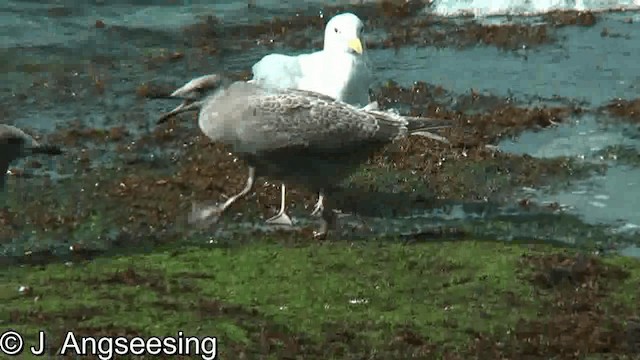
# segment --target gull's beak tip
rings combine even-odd
[[[357,53],[357,54],[362,55],[363,51],[363,48],[361,40],[359,38],[355,38],[350,40],[349,40],[348,44],[349,48]]]

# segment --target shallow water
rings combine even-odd
[[[533,1],[511,0],[440,0],[433,2],[434,11],[439,14],[448,16],[458,14],[471,14],[479,16],[486,16],[506,14],[514,14],[518,15],[527,14],[538,14],[556,10],[576,10],[581,11],[588,10],[599,11],[615,9],[636,9],[639,4],[637,0],[537,0]]]
[[[596,108],[616,98],[636,98],[640,75],[640,38],[634,35],[637,25],[623,20],[639,16],[633,12],[603,13],[594,27],[567,27],[558,31],[559,42],[531,49],[525,47],[516,51],[504,51],[486,45],[467,49],[403,47],[399,50],[370,50],[379,84],[391,79],[405,86],[417,81],[440,85],[457,95],[475,91],[513,98],[516,103],[533,106],[543,104],[578,104],[586,110],[583,115],[567,123],[541,131],[524,133],[515,139],[504,139],[498,146],[501,151],[546,158],[573,157],[581,161],[607,164],[607,172],[588,179],[537,189],[521,189],[499,202],[463,203],[435,203],[402,216],[363,216],[374,234],[418,234],[432,228],[446,227],[461,228],[473,235],[506,239],[528,238],[575,244],[590,238],[602,242],[602,237],[623,236],[614,241],[624,243],[640,228],[640,213],[634,209],[640,202],[640,164],[629,164],[601,151],[617,146],[638,152],[638,128],[613,121]],[[227,51],[221,56],[201,56],[175,45],[184,40],[180,29],[214,13],[225,24],[248,23],[292,12],[301,6],[279,1],[258,1],[255,8],[247,9],[246,1],[188,1],[180,2],[146,1],[135,6],[123,1],[110,2],[94,1],[56,10],[57,5],[10,0],[0,5],[0,18],[6,29],[0,37],[1,70],[6,80],[0,86],[0,106],[3,110],[2,121],[43,132],[73,127],[77,121],[89,127],[106,128],[124,124],[133,135],[151,132],[157,114],[166,110],[166,102],[140,99],[133,96],[139,83],[158,82],[175,86],[192,77],[222,69],[230,71],[246,70],[270,50],[262,48],[246,51]],[[452,15],[460,10],[460,4],[480,14],[544,12],[558,5],[564,8],[615,8],[624,3],[612,4],[580,2],[536,2],[540,8],[527,8],[531,2],[513,3],[440,1],[427,11]],[[87,149],[100,166],[127,171],[121,156],[113,154],[109,145],[88,145]],[[228,224],[206,237],[213,239],[227,238],[239,233],[267,229],[249,218],[247,220]],[[41,240],[25,234],[21,238],[3,241],[5,254],[25,252]],[[175,48],[184,52],[185,61],[152,66],[142,60],[151,55],[160,56]],[[557,202],[561,207],[553,212],[524,210],[514,204],[524,196],[543,204]],[[59,177],[74,175],[73,164],[64,164],[55,160],[45,161],[42,171],[57,170]],[[147,159],[176,150],[145,147],[133,155]],[[539,17],[496,17],[482,20],[493,22],[537,22]],[[319,11],[318,2],[305,2],[309,12]],[[105,31],[94,26],[98,19],[112,29]],[[105,83],[108,91],[101,93],[96,89],[99,82]],[[309,223],[299,211],[297,215],[300,224]],[[70,239],[81,238],[83,233],[67,234]],[[600,36],[605,27],[612,36]],[[14,200],[27,195],[9,194]],[[73,193],[68,193],[68,201],[73,203]],[[60,248],[74,241],[66,239]]]
[[[603,115],[588,114],[572,122],[540,132],[523,134],[519,139],[505,141],[500,145],[503,150],[517,153],[528,154],[535,157],[550,158],[561,156],[574,157],[586,162],[604,163],[608,166],[605,174],[595,176],[589,179],[577,181],[564,190],[557,192],[550,192],[545,189],[526,189],[529,197],[541,202],[556,201],[574,213],[579,214],[584,221],[595,224],[608,224],[613,230],[637,232],[640,224],[640,213],[636,210],[640,200],[639,182],[640,170],[637,164],[631,165],[617,159],[615,155],[603,155],[602,151],[612,146],[617,146],[635,153],[640,150],[640,143],[638,143],[638,129],[627,125],[606,125],[602,122],[608,118]]]
[[[373,59],[379,64],[390,64],[387,69],[378,68],[380,78],[393,78],[402,83],[409,83],[418,79],[437,84],[446,84],[446,88],[461,94],[473,89],[501,96],[512,96],[521,101],[534,101],[541,99],[564,98],[596,107],[615,98],[636,98],[640,81],[640,65],[636,60],[640,55],[640,49],[636,46],[638,39],[631,36],[637,25],[622,23],[623,19],[630,18],[631,13],[607,14],[593,27],[581,28],[569,27],[559,31],[562,41],[539,48],[508,52],[491,47],[479,47],[463,50],[449,48],[437,49],[432,48],[402,49],[397,56],[391,52],[374,52]],[[622,36],[613,38],[600,36],[603,28]],[[522,22],[534,21],[530,18],[515,19]]]

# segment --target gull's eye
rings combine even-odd
[[[334,28],[335,33],[338,33],[339,32],[338,28]]]

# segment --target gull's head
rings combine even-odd
[[[183,99],[182,103],[172,110],[162,115],[157,122],[159,124],[165,122],[171,117],[184,112],[199,110],[207,97],[222,87],[226,82],[223,76],[216,74],[209,74],[191,80],[181,87],[179,88],[169,95],[170,98]]]
[[[173,92],[170,97],[195,100],[200,99],[213,90],[217,89],[222,84],[222,76],[218,74],[209,74],[192,79],[184,85]]]
[[[16,127],[8,125],[0,124],[0,153],[9,154],[10,161],[14,160],[19,157],[36,154],[59,155],[63,153],[62,149],[55,145],[41,144],[32,137]]]
[[[39,145],[37,141],[33,138],[21,130],[13,126],[9,125],[0,124],[0,146],[1,152],[15,154],[16,157],[20,155],[25,155],[31,152],[31,149],[37,148]]]
[[[36,154],[59,155],[63,153],[62,149],[53,145],[41,144],[32,137],[16,127],[8,125],[0,124],[0,191],[2,191],[4,186],[4,178],[10,163],[19,158],[30,155]]]
[[[355,15],[351,13],[343,13],[337,15],[330,19],[325,28],[324,50],[329,51],[339,51],[361,55],[364,50],[363,34],[364,28],[363,22]]]

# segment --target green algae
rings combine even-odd
[[[192,247],[134,255],[99,258],[90,262],[6,269],[2,274],[0,318],[6,326],[27,335],[32,343],[38,330],[45,330],[58,346],[63,333],[72,329],[86,334],[115,333],[138,334],[142,336],[174,335],[180,330],[189,335],[218,337],[223,358],[235,358],[241,353],[251,358],[284,358],[296,352],[306,358],[357,358],[363,354],[378,354],[372,358],[389,358],[401,351],[390,345],[397,337],[409,331],[429,346],[429,353],[435,356],[466,351],[477,334],[504,337],[522,321],[543,321],[557,315],[546,310],[554,291],[540,292],[531,280],[535,267],[523,266],[523,258],[564,254],[568,251],[550,246],[471,241],[406,244],[382,242],[358,242],[310,243],[289,247],[272,241],[227,248]],[[640,296],[635,285],[640,278],[640,262],[623,258],[606,258],[603,263],[631,274],[624,280],[611,280],[610,296],[601,303],[602,309],[633,310]],[[265,348],[264,337],[280,335]],[[26,291],[18,292],[20,286],[29,287]],[[414,344],[406,350],[417,351]]]

